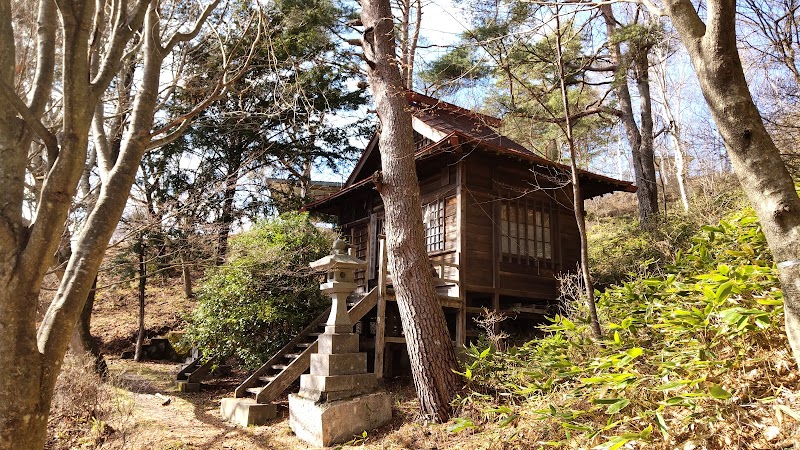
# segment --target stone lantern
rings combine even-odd
[[[326,324],[325,333],[352,333],[352,325],[347,310],[346,298],[358,287],[354,281],[354,270],[366,267],[366,262],[350,255],[346,251],[347,244],[342,239],[337,239],[333,244],[333,253],[309,264],[311,268],[326,271],[326,279],[320,286],[320,290],[332,298],[331,312]]]
[[[325,280],[320,286],[321,291],[332,298],[331,312],[325,326],[325,332],[319,336],[317,352],[311,355],[310,373],[301,376],[299,393],[289,395],[290,427],[298,437],[316,446],[328,446],[334,443],[347,441],[367,430],[381,426],[391,420],[391,400],[385,392],[377,392],[377,380],[374,374],[367,372],[367,354],[359,351],[359,335],[353,332],[353,326],[348,314],[346,300],[356,287],[353,276],[355,270],[367,266],[365,262],[346,253],[346,244],[338,239],[333,245],[332,254],[310,264],[312,268],[326,271]]]

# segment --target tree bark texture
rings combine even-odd
[[[665,8],[689,53],[703,93],[730,156],[734,171],[757,214],[777,265],[784,295],[786,331],[796,362],[800,363],[800,201],[793,181],[781,158],[778,150],[767,130],[750,94],[737,49],[736,34],[736,0],[711,0],[707,2],[706,23],[701,19],[690,0],[667,0]]]
[[[30,226],[25,226],[22,219],[22,198],[26,156],[33,136],[16,112],[5,101],[0,116],[0,180],[3,184],[0,194],[0,347],[0,364],[7,369],[0,371],[0,449],[35,449],[43,447],[52,391],[64,352],[58,358],[48,359],[42,353],[37,341],[36,310],[41,283],[58,246],[64,223],[86,156],[87,128],[80,123],[84,117],[79,111],[72,115],[64,114],[62,136],[57,149],[50,147],[48,163],[52,166],[41,189],[37,210]],[[88,35],[94,6],[93,2],[61,15],[65,31],[62,53],[62,63],[65,74],[62,80],[64,106],[91,102],[87,81],[66,75],[68,71],[86,62]],[[14,85],[14,37],[11,26],[11,17],[9,0],[1,0],[0,5],[0,81],[5,91]],[[44,1],[39,12],[39,49],[42,53],[37,64],[54,61],[54,48],[43,48],[43,41],[55,42],[56,4]],[[37,67],[37,80],[42,80],[41,97],[49,96],[53,77],[42,72],[54,70],[50,67]],[[28,114],[38,121],[46,101],[35,96],[27,102],[28,109],[41,103],[41,111],[29,109]],[[65,352],[72,330],[68,329],[63,337]],[[80,302],[85,301],[88,288]]]
[[[95,277],[91,290],[84,305],[77,323],[71,346],[74,352],[79,352],[90,355],[94,363],[94,369],[97,374],[104,378],[108,375],[108,369],[106,361],[100,351],[98,341],[91,333],[91,322],[92,312],[96,294],[97,277]]]
[[[147,276],[146,269],[145,250],[144,237],[140,236],[137,250],[138,262],[138,295],[139,305],[138,328],[137,340],[135,347],[134,361],[139,362],[142,360],[142,354],[145,331],[145,310],[146,288],[146,282]]]
[[[412,368],[412,372],[422,411],[429,418],[436,421],[447,421],[451,412],[451,402],[459,383],[454,371],[457,367],[454,349],[434,286],[429,261],[424,246],[420,192],[416,175],[411,117],[395,53],[395,47],[392,12],[388,0],[363,0],[361,18],[365,29],[362,43],[367,63],[367,72],[381,126],[379,144],[383,168],[375,182],[384,203],[389,267],[391,271]]]
[[[648,50],[642,49],[623,55],[619,42],[609,43],[609,48],[612,58],[618,66],[615,90],[619,101],[620,117],[632,154],[640,223],[645,227],[658,213],[658,196],[653,144],[653,126],[648,67]],[[616,32],[618,23],[614,15],[611,2],[599,6],[606,24],[607,38],[609,42]],[[632,67],[640,98],[640,116],[641,128],[636,122],[627,74]]]
[[[675,172],[682,204],[684,211],[688,212],[690,208],[689,201],[689,193],[686,178],[686,169],[685,150],[682,139],[682,126],[680,120],[673,111],[673,101],[679,104],[680,99],[674,100],[670,98],[670,92],[668,87],[667,62],[667,58],[663,51],[658,51],[658,59],[662,61],[657,68],[657,80],[656,84],[659,89],[661,98],[662,106],[661,112],[662,118],[668,125],[668,133],[673,144]]]
[[[0,0],[0,97],[5,97],[14,108],[0,107],[0,198],[0,363],[5,369],[0,372],[0,450],[43,448],[46,438],[47,420],[54,387],[66,351],[110,239],[122,214],[140,160],[149,143],[163,60],[177,43],[194,38],[200,28],[184,33],[162,46],[157,3],[150,0],[141,0],[115,11],[107,29],[111,30],[95,72],[90,61],[95,37],[96,2],[87,0],[41,1],[39,15],[36,86],[26,105],[14,92],[14,40],[9,0]],[[102,185],[96,202],[79,233],[59,287],[37,330],[36,309],[41,283],[56,252],[67,216],[86,162],[89,131],[95,108],[118,71],[126,49],[134,35],[141,31],[141,72],[126,134],[116,156],[103,155],[108,171],[101,170]],[[33,137],[28,128],[35,128],[37,136],[47,144],[49,170],[40,191],[34,216],[27,227],[22,215],[24,162]],[[51,95],[55,36],[59,24],[62,38],[59,88],[62,109],[57,140],[39,121]]]

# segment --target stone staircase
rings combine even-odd
[[[330,307],[311,323],[264,364],[249,376],[235,391],[235,398],[249,398],[260,404],[266,404],[274,402],[288,387],[310,368],[310,355],[317,352],[317,338],[323,331],[325,323],[330,313]],[[348,312],[351,322],[355,323],[365,316],[369,311],[377,305],[378,292],[376,287],[353,304],[348,306]]]

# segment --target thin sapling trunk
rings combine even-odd
[[[573,195],[574,215],[577,223],[580,239],[580,268],[586,291],[585,294],[590,316],[591,326],[594,335],[598,339],[602,337],[602,332],[598,318],[593,285],[589,271],[588,244],[582,194],[577,163],[577,158],[573,134],[572,118],[570,112],[562,45],[562,32],[559,9],[556,5],[555,19],[556,23],[556,51],[560,90],[564,112],[564,124],[563,129],[567,142],[570,155],[571,180]]]
[[[143,237],[140,237],[138,248],[138,290],[139,310],[138,333],[135,350],[134,360],[138,362],[142,361],[142,355],[145,331],[145,304],[146,282],[146,275],[145,246]]]

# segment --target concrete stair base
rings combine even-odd
[[[190,393],[199,392],[201,387],[201,383],[197,383],[180,380],[176,382],[177,391],[181,392]]]
[[[220,412],[223,419],[235,424],[245,427],[252,425],[263,425],[277,416],[277,405],[271,403],[265,404],[257,403],[254,399],[246,398],[223,398],[220,407]]]
[[[327,447],[333,444],[349,441],[355,436],[361,436],[363,432],[379,427],[389,422],[392,416],[390,396],[384,392],[378,392],[339,401],[318,403],[313,400],[294,394],[289,394],[290,427],[298,437],[314,446]]]

